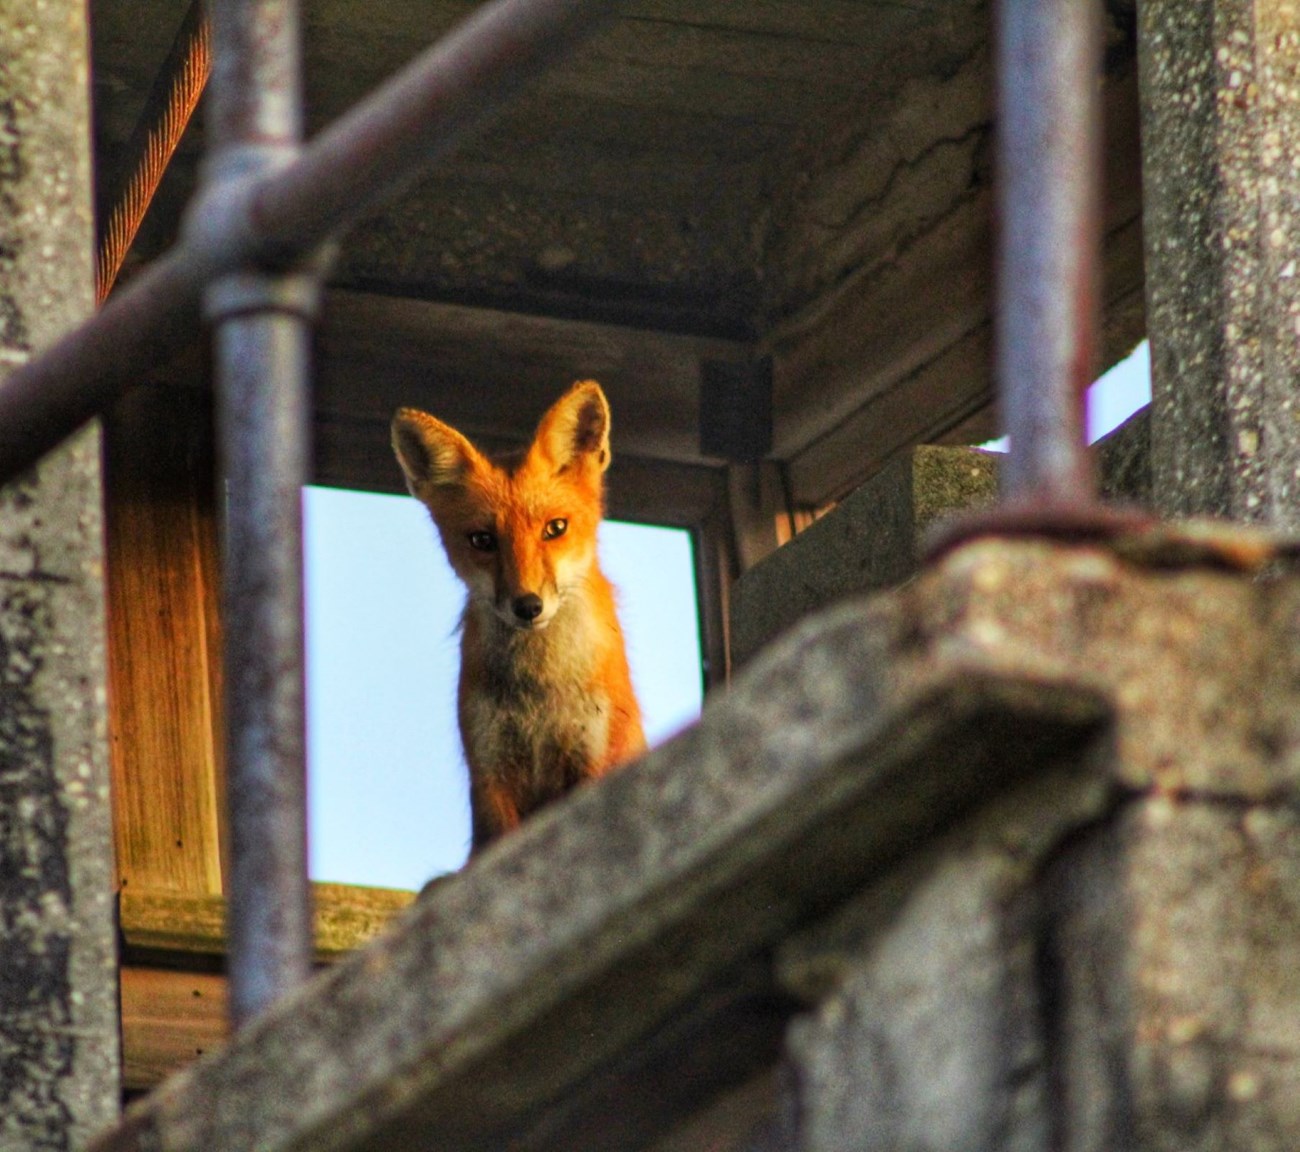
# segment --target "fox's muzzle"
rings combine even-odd
[[[530,626],[542,612],[544,606],[541,597],[535,594],[530,593],[514,598],[511,606],[515,617],[521,624]]]

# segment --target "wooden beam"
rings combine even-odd
[[[634,454],[626,450],[625,435],[614,412],[613,459],[607,483],[608,513],[612,518],[694,528],[720,498],[719,484],[725,484],[723,467],[660,459]],[[314,426],[314,482],[321,485],[405,495],[406,488],[391,448],[389,424],[391,413],[366,419],[334,416],[317,410]],[[533,433],[531,425],[519,440],[469,432],[476,444],[488,451],[517,445]]]
[[[207,972],[174,970],[128,961],[121,970],[121,1014],[125,1089],[148,1089],[225,1041],[229,1033],[226,1015],[227,987],[225,976]],[[182,896],[166,892],[145,893],[128,890],[121,893],[119,919],[128,957],[164,954],[175,960],[225,956],[225,901],[219,896]],[[376,936],[416,898],[413,892],[315,882],[313,891],[316,962],[332,963]]]
[[[194,896],[163,892],[127,891],[120,895],[120,926],[127,948],[143,951],[218,956],[226,952],[225,901],[220,895]],[[332,961],[375,936],[393,916],[412,903],[414,893],[403,890],[317,882],[312,884],[314,915],[315,957],[318,962]]]
[[[793,498],[798,506],[815,506],[844,495],[900,451],[919,443],[952,442],[948,433],[986,412],[989,436],[996,435],[996,418],[987,413],[995,398],[989,367],[993,353],[991,321],[984,321],[953,345],[891,388],[877,393],[831,430],[795,454],[788,466]],[[1143,335],[1141,221],[1137,218],[1108,237],[1105,252],[1107,310],[1104,348],[1109,365],[1128,354]]]
[[[794,516],[786,497],[786,485],[781,466],[778,462],[768,460],[729,465],[727,475],[730,520],[733,527],[734,548],[738,573],[742,574],[789,540],[794,533]]]
[[[123,1053],[123,1088],[129,1091],[148,1089],[201,1056],[220,1047],[228,1037],[226,978],[220,975],[124,966],[120,973],[121,1018]]]
[[[546,407],[575,379],[595,378],[605,389],[611,402],[616,453],[684,463],[721,463],[699,453],[699,382],[702,361],[748,358],[749,346],[738,342],[336,290],[328,295],[319,338],[320,357],[315,409],[319,427],[353,431],[375,424],[385,429],[398,406],[423,407],[471,436],[527,442]]]

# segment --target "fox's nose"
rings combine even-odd
[[[511,606],[515,615],[521,622],[530,623],[540,615],[543,609],[542,599],[537,594],[526,594],[516,598]]]

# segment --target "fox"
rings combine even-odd
[[[459,730],[470,777],[471,857],[520,824],[521,820],[587,781],[598,779],[644,750],[645,740],[613,588],[597,560],[597,531],[604,514],[604,475],[611,462],[609,404],[598,382],[576,381],[541,418],[530,446],[520,451],[489,456],[449,425],[416,408],[399,408],[391,424],[392,445],[410,493],[427,507],[451,567],[465,587],[457,703]]]

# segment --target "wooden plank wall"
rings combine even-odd
[[[182,897],[169,893],[140,894],[127,891],[122,893],[121,916],[124,940],[131,956],[172,956],[172,967],[128,961],[120,972],[121,1008],[125,1089],[132,1092],[147,1089],[200,1056],[219,1047],[229,1037],[226,978],[218,972],[203,970],[202,964],[218,962],[225,952],[224,901],[217,897]],[[378,935],[415,897],[411,892],[321,883],[312,885],[315,910],[315,956],[318,964],[329,964]]]
[[[197,897],[221,894],[224,778],[221,730],[217,528],[207,398],[200,390],[156,385],[131,392],[105,422],[106,509],[109,607],[110,725],[119,889]]]

